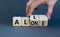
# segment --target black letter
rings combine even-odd
[[[38,25],[38,21],[35,21],[35,25]]]
[[[19,24],[18,19],[17,21],[16,19],[15,24]]]
[[[36,19],[34,15],[33,17],[35,19]]]
[[[34,21],[31,21],[31,25],[34,25]]]
[[[24,20],[24,24],[27,25],[26,20]]]
[[[42,21],[42,25],[44,25],[44,21]]]

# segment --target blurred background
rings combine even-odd
[[[53,12],[51,18],[51,20],[49,20],[48,27],[13,27],[12,24],[12,17],[17,16],[22,16],[20,17],[26,16],[26,3],[29,1],[27,0],[0,0],[0,37],[60,37],[59,33],[60,35],[60,0],[58,0],[54,7]],[[46,14],[47,10],[47,6],[42,4],[38,6],[38,9],[35,9],[33,12],[33,14]]]

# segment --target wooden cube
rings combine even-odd
[[[42,26],[47,26],[48,24],[48,19],[46,15],[39,15],[39,25]]]
[[[13,17],[13,26],[21,26],[21,17]]]
[[[38,15],[31,15],[30,18],[30,26],[38,26],[39,25],[38,22]]]
[[[29,18],[27,17],[22,17],[22,26],[29,26]]]

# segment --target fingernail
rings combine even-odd
[[[50,17],[47,18],[50,20]]]

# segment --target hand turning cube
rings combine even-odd
[[[46,15],[32,15],[29,17],[13,17],[13,26],[47,26],[48,24],[48,19]]]

